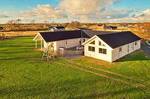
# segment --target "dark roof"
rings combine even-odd
[[[81,31],[85,33],[85,36],[86,34],[88,38],[90,38],[96,35],[97,35],[110,34],[115,33],[117,32],[109,31],[99,31],[87,30],[83,30]]]
[[[75,30],[77,31],[62,31],[48,32],[42,32],[40,33],[43,38],[46,42],[50,42],[55,41],[63,40],[77,38],[81,38],[81,31],[79,30]]]
[[[110,29],[117,29],[117,26],[106,26],[103,28]]]
[[[140,38],[131,32],[129,31],[124,31],[126,32],[121,32],[109,34],[98,35],[96,35],[100,38],[110,46],[110,47],[115,48],[116,48],[123,45],[128,44],[132,42],[140,40],[142,38]]]
[[[61,29],[65,29],[65,27],[63,26],[51,26],[48,28],[54,28]]]
[[[123,45],[128,44],[135,41],[142,39],[140,38],[131,32],[130,31],[120,32],[103,31],[99,31],[85,30],[73,30],[71,31],[63,31],[47,32],[42,32],[40,33],[43,38],[46,42],[49,42],[56,41],[69,39],[80,38],[90,38],[96,35],[109,45],[110,47],[115,48]]]
[[[60,29],[65,29],[65,27],[63,26],[58,26],[55,28]]]
[[[80,38],[90,38],[94,36],[95,35],[105,34],[108,33],[106,34],[111,33],[113,32],[96,31],[88,30],[73,30],[71,31],[61,31],[47,32],[42,32],[40,33],[42,37],[43,37],[46,42],[49,42],[63,40],[67,39]]]

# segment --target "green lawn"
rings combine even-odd
[[[41,61],[41,52],[34,50],[34,44],[31,37],[19,37],[21,38],[9,39],[11,40],[0,41],[0,98],[5,99],[100,99],[143,99],[150,99],[150,58],[146,57],[141,51],[132,54],[122,59],[118,62],[112,64],[106,63],[110,67],[106,67],[102,65],[92,62],[91,63],[91,59],[84,57],[68,60],[70,59],[60,58],[54,59],[48,62],[44,61]],[[99,62],[101,61],[96,61]]]

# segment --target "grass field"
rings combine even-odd
[[[34,44],[31,37],[25,37],[21,38],[17,38],[3,41],[0,41],[0,99],[102,99],[150,99],[150,58],[146,57],[142,51],[139,51],[128,56],[124,58],[119,61],[112,64],[89,58],[85,57],[82,57],[74,59],[70,59],[60,58],[54,59],[48,62],[44,61],[41,61],[41,52],[36,51],[34,48]]]

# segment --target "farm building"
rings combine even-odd
[[[52,31],[64,31],[65,29],[65,27],[61,26],[53,26],[49,27],[49,30]]]
[[[33,40],[36,41],[36,48],[38,39],[41,43],[41,49],[43,48],[47,49],[50,47],[53,51],[54,52],[58,52],[60,48],[68,49],[71,48],[83,47],[83,51],[85,56],[92,57],[98,59],[104,60],[110,62],[116,61],[117,60],[141,48],[141,39],[137,36],[133,34],[133,33],[129,31],[123,32],[100,31],[82,30],[75,30],[71,31],[62,31],[46,32],[42,32],[37,34]]]

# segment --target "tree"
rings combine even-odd
[[[22,20],[21,19],[17,19],[16,22],[17,24],[21,23]]]
[[[0,27],[0,31],[4,30],[3,29],[3,27]]]
[[[0,34],[0,39],[5,39],[5,34],[6,33],[2,32]],[[3,27],[0,27],[0,31],[4,30],[3,29]]]

